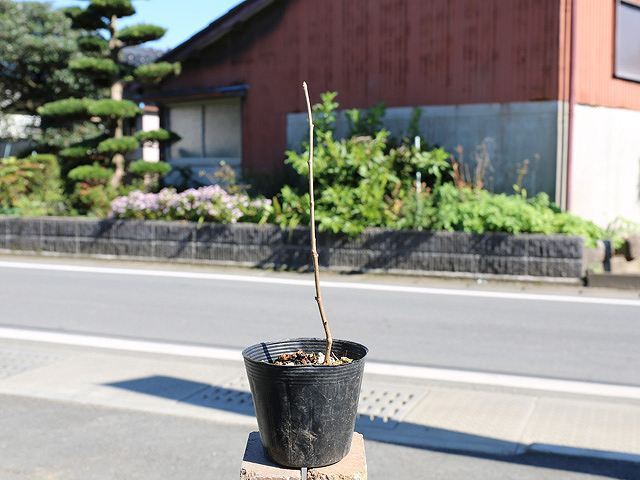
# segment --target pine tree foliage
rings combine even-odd
[[[177,135],[164,129],[155,129],[157,130],[141,131],[137,132],[135,136],[141,143],[150,142],[161,142],[176,141],[179,139]]]
[[[140,114],[141,112],[140,108],[133,102],[129,100],[100,99],[89,103],[87,110],[90,114],[105,119],[116,119],[133,118]]]
[[[159,26],[147,24],[140,24],[123,28],[123,29],[118,32],[117,38],[127,46],[136,45],[162,38],[166,32],[165,28]]]
[[[142,176],[147,175],[160,175],[162,176],[168,174],[172,169],[171,165],[166,162],[150,162],[142,160],[138,160],[131,163],[129,169],[130,172],[136,175]]]
[[[135,78],[142,83],[147,84],[157,84],[161,82],[170,75],[180,75],[181,65],[178,63],[162,62],[152,63],[153,64],[142,65],[136,68],[133,73]]]
[[[98,145],[97,150],[99,153],[106,154],[124,154],[136,150],[139,146],[139,141],[134,137],[128,136],[117,138],[110,138],[103,141]]]
[[[50,102],[38,108],[37,113],[44,117],[63,117],[67,118],[71,117],[75,118],[82,117],[86,117],[88,114],[88,108],[92,101],[90,99],[82,98],[70,98],[66,99]]]
[[[72,70],[94,76],[97,79],[110,80],[116,77],[119,71],[118,65],[112,60],[107,58],[85,57],[81,57],[69,62],[69,66]]]

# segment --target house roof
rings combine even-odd
[[[164,61],[182,61],[189,57],[194,53],[200,51],[214,43],[223,37],[241,23],[245,22],[259,13],[267,7],[279,0],[245,0],[222,16],[217,19],[200,31],[173,49],[164,54],[160,59]]]
[[[145,64],[153,63],[164,54],[163,50],[153,48],[136,46],[124,48],[121,52],[122,60],[129,65],[135,67]]]

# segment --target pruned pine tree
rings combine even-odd
[[[59,155],[71,165],[77,166],[95,164],[111,168],[110,186],[114,188],[121,187],[126,171],[125,155],[137,149],[144,142],[168,142],[175,138],[170,132],[159,130],[142,135],[124,136],[124,121],[135,117],[141,113],[139,107],[132,101],[122,98],[127,83],[156,84],[171,75],[179,74],[180,64],[163,62],[135,67],[125,62],[121,53],[124,48],[159,39],[165,34],[165,29],[156,25],[142,24],[119,28],[119,19],[136,14],[131,0],[90,0],[85,8],[75,7],[64,9],[65,14],[71,19],[72,26],[80,32],[78,44],[83,54],[69,62],[69,68],[79,75],[89,79],[108,93],[108,98],[95,99],[83,98],[71,98],[59,100],[45,104],[37,111],[51,125],[64,128],[75,123],[90,122],[99,128],[86,128],[88,135],[60,149]],[[98,169],[84,169],[80,173],[90,174]],[[165,166],[156,171],[167,170]],[[98,179],[83,179],[87,181]]]

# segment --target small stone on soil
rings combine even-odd
[[[274,365],[289,366],[320,365],[324,365],[325,355],[321,352],[315,352],[307,353],[302,350],[298,350],[296,352],[280,354],[273,363]],[[335,366],[351,363],[353,360],[345,356],[338,358],[332,354],[330,365]]]

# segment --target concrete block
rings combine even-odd
[[[134,257],[152,257],[152,243],[148,241],[122,240],[115,240],[99,239],[97,240],[80,240],[78,243],[78,253],[82,254],[97,255],[123,256]]]
[[[434,267],[435,271],[467,272],[475,273],[478,272],[479,266],[479,258],[477,255],[459,254],[461,255],[453,254],[433,255]]]
[[[310,238],[310,231],[308,228],[298,227],[297,228],[285,230],[282,231],[282,240],[285,245],[300,247],[309,246]],[[332,237],[324,232],[318,232],[318,244],[330,247],[332,246]]]
[[[196,225],[192,222],[163,222],[159,221],[154,223],[154,240],[162,242],[186,242],[193,241],[195,237]]]
[[[220,224],[205,224],[198,227],[196,231],[196,241],[203,243],[209,243],[214,242],[220,244],[257,245],[276,245],[282,243],[282,232],[277,226],[271,225],[237,224],[222,225]]]
[[[484,273],[502,275],[527,275],[527,258],[525,257],[488,256],[481,256],[479,260],[479,273]]]
[[[463,254],[459,255],[419,252],[415,252],[403,253],[399,252],[394,255],[392,260],[393,268],[403,270],[410,270],[458,272],[458,271],[471,272],[477,272],[478,268],[478,260],[477,256]]]
[[[264,264],[279,268],[284,268],[295,269],[297,270],[310,268],[311,262],[311,256],[309,248],[293,246],[278,246],[273,249],[268,263]],[[325,249],[319,252],[321,266],[327,262],[327,255],[325,255]]]
[[[10,235],[19,236],[31,236],[33,237],[41,235],[41,219],[37,218],[17,218],[13,221],[8,223],[9,233]]]
[[[89,219],[80,219],[73,219],[76,222],[77,236],[81,238],[94,239],[109,238],[112,227],[115,221],[109,219],[105,220]]]
[[[625,245],[626,252],[626,256],[629,261],[640,258],[640,234],[636,234],[628,237],[626,241],[626,247]]]
[[[110,231],[110,238],[121,240],[135,240],[150,241],[154,239],[154,221],[117,220],[112,225]]]
[[[627,274],[615,273],[597,273],[587,272],[587,285],[590,287],[611,288],[629,290],[635,290],[640,291],[640,274],[626,273]]]
[[[271,262],[273,254],[273,249],[267,246],[249,245],[239,245],[219,243],[208,244],[199,242],[195,244],[195,258],[200,260],[211,261],[236,262],[255,265]]]
[[[496,233],[488,233],[480,235],[472,235],[470,239],[473,253],[483,255],[494,256],[523,257],[527,255],[527,250],[528,238],[525,236],[494,232]]]
[[[77,243],[75,237],[42,237],[41,247],[42,251],[51,252],[73,254],[77,253]]]
[[[13,235],[9,235],[6,239],[6,248],[13,250],[38,252],[41,251],[41,239],[39,236]]]
[[[301,470],[280,467],[271,461],[267,456],[260,439],[259,432],[252,432],[249,436],[240,471],[240,480],[301,480]],[[367,480],[367,468],[363,437],[358,433],[354,433],[350,453],[338,463],[325,467],[310,469],[307,476],[308,480]]]
[[[543,259],[529,258],[527,262],[527,274],[534,276],[559,277],[564,278],[578,278],[582,277],[583,271],[582,260],[552,259]]]
[[[10,233],[10,229],[9,224],[10,223],[15,220],[13,217],[4,216],[0,215],[0,237],[8,235]]]
[[[157,241],[153,242],[153,251],[152,256],[161,259],[194,259],[194,243],[189,240],[183,241]]]
[[[544,235],[528,236],[528,245],[527,254],[532,257],[573,259],[581,259],[583,256],[583,240],[578,237],[573,237],[557,235],[543,236]]]
[[[41,229],[42,235],[46,237],[75,237],[78,223],[74,218],[43,218],[41,221],[42,228]]]

